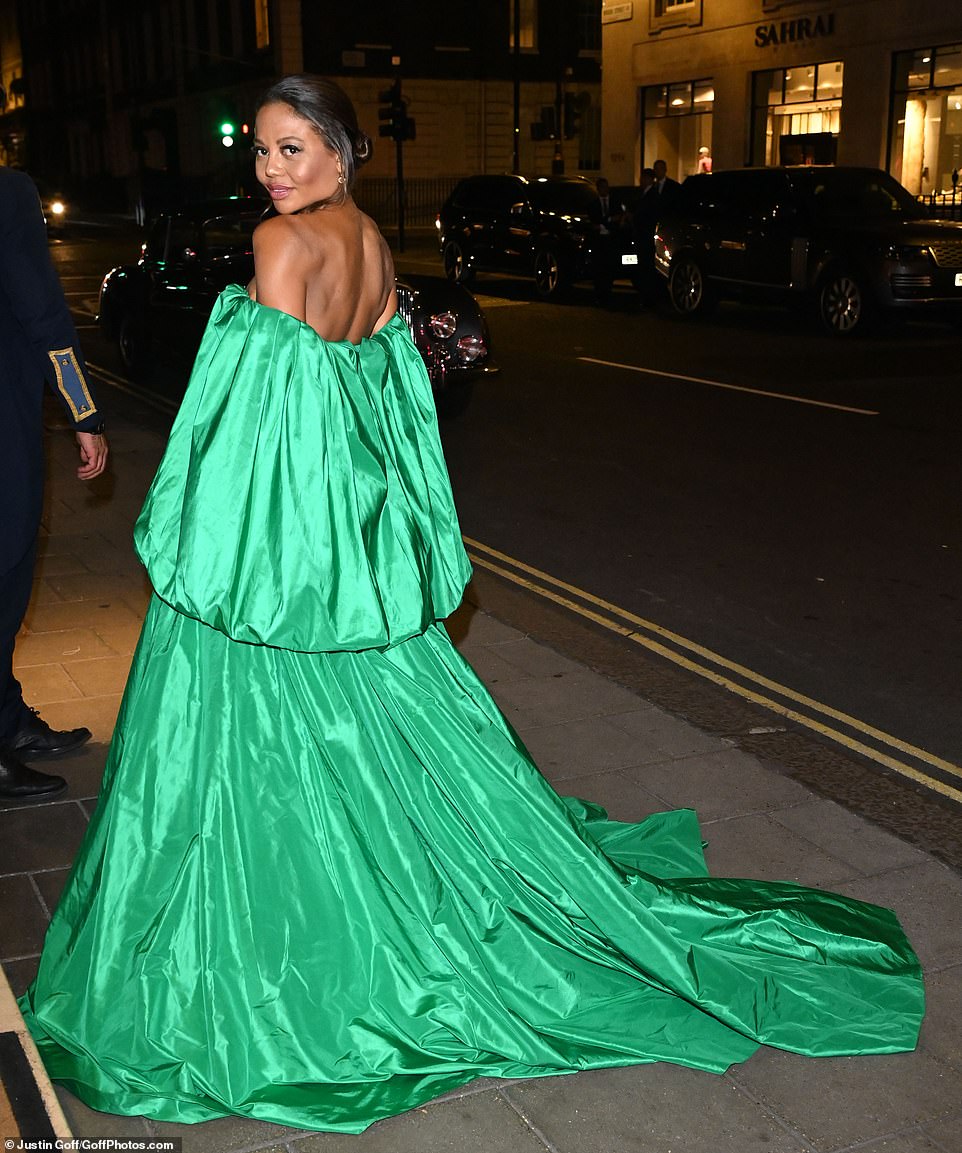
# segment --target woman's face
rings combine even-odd
[[[278,213],[290,214],[337,195],[342,186],[338,181],[340,167],[337,155],[326,143],[311,123],[299,115],[287,104],[273,103],[263,106],[258,112],[255,126],[254,151],[256,177],[268,192]]]

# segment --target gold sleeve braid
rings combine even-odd
[[[89,391],[86,380],[75,353],[72,347],[48,352],[55,370],[58,390],[67,402],[75,420],[79,422],[93,416],[98,410]]]

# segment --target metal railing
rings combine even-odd
[[[923,194],[917,198],[929,216],[940,219],[962,220],[962,192],[954,188],[951,193],[944,192]]]
[[[440,177],[410,177],[405,179],[404,188],[405,228],[433,228],[436,215],[460,178],[444,176]],[[380,228],[397,228],[397,183],[394,177],[362,177],[354,185],[353,196],[359,207],[374,219]]]

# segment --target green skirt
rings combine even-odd
[[[382,651],[303,653],[236,641],[154,598],[137,652],[95,814],[48,935],[39,971],[21,1006],[51,1075],[97,1110],[192,1123],[232,1113],[294,1126],[354,1132],[479,1077],[528,1077],[663,1060],[720,1073],[764,1043],[811,1055],[891,1052],[914,1047],[924,1006],[919,965],[892,912],[840,896],[788,884],[707,878],[696,816],[686,809],[627,824],[610,821],[599,807],[559,796],[542,777],[488,693],[438,625]]]

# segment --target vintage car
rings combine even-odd
[[[888,173],[871,167],[805,167],[742,169],[688,177],[672,207],[659,222],[655,238],[655,266],[666,279],[670,304],[681,318],[693,318],[708,311],[722,297],[810,304],[827,332],[843,338],[880,327],[884,320],[905,316],[962,319],[962,223],[928,219],[916,199]]]
[[[253,276],[252,233],[269,208],[255,198],[229,198],[195,204],[162,214],[151,225],[138,262],[112,268],[101,284],[98,321],[106,338],[116,345],[124,373],[134,377],[157,357],[190,367],[217,295],[228,283],[246,284]],[[440,415],[456,415],[467,407],[475,379],[498,370],[489,356],[489,335],[484,315],[468,290],[428,276],[399,277],[397,287],[399,310],[426,365]]]

